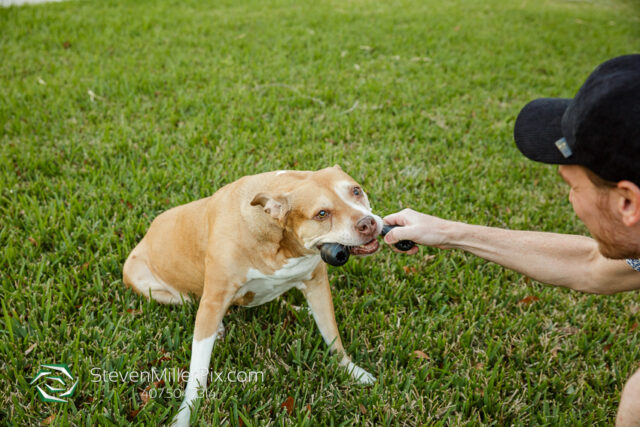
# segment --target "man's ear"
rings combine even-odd
[[[285,195],[272,196],[266,193],[261,192],[256,195],[251,202],[252,207],[253,206],[259,205],[263,207],[264,212],[268,214],[279,222],[284,225],[290,212],[291,208],[289,197]]]
[[[630,227],[640,223],[640,188],[635,183],[625,180],[618,182],[617,189],[620,195],[617,206],[623,222],[626,226]]]

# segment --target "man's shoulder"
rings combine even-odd
[[[639,272],[640,272],[640,259],[627,259],[626,261],[628,265],[632,267],[635,270]]]

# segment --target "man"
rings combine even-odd
[[[514,134],[516,145],[524,155],[535,161],[559,165],[558,172],[571,188],[569,198],[577,215],[586,225],[594,239],[582,236],[540,232],[507,230],[448,221],[407,209],[384,218],[385,223],[400,225],[384,237],[388,245],[406,239],[428,246],[462,249],[543,282],[584,292],[607,294],[640,289],[640,227],[640,55],[628,55],[609,60],[595,69],[573,99],[537,99],[526,105],[516,120]],[[622,392],[616,420],[617,426],[640,426],[640,369],[627,382]],[[415,254],[419,249],[415,247],[406,253]]]

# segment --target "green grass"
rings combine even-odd
[[[82,425],[168,422],[181,402],[169,394],[182,386],[159,385],[160,396],[144,404],[140,395],[149,383],[91,382],[91,368],[120,372],[188,366],[196,306],[169,307],[147,302],[121,285],[121,264],[157,214],[170,207],[203,197],[241,176],[276,169],[317,169],[337,163],[363,184],[378,215],[409,207],[451,219],[494,226],[587,234],[566,200],[568,191],[552,167],[530,163],[521,156],[512,142],[513,121],[522,105],[540,96],[572,97],[594,66],[615,55],[640,51],[640,12],[631,0],[558,1],[506,0],[299,2],[289,1],[209,2],[187,1],[72,2],[31,7],[0,9],[0,269],[2,300],[0,355],[0,423],[37,424],[55,414],[54,425]],[[378,255],[329,269],[337,320],[345,346],[355,362],[379,378],[373,388],[356,385],[328,353],[310,315],[291,308],[304,302],[297,290],[257,309],[232,308],[226,317],[227,338],[215,345],[211,367],[214,371],[265,371],[264,382],[212,384],[198,411],[198,422],[240,424],[432,424],[453,425],[606,424],[613,422],[622,385],[640,362],[640,302],[637,293],[613,296],[591,296],[545,286],[461,252],[424,249],[415,257],[400,256],[385,248]],[[29,381],[42,363],[68,363],[80,383],[70,404],[41,403]],[[295,401],[290,415],[280,406],[290,395]],[[529,295],[540,299],[530,304],[518,303]]]

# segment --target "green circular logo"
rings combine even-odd
[[[31,386],[37,383],[36,388],[41,400],[45,402],[49,402],[66,403],[69,398],[73,396],[78,382],[71,373],[67,364],[50,364],[48,365],[40,365],[40,369],[30,383]]]

